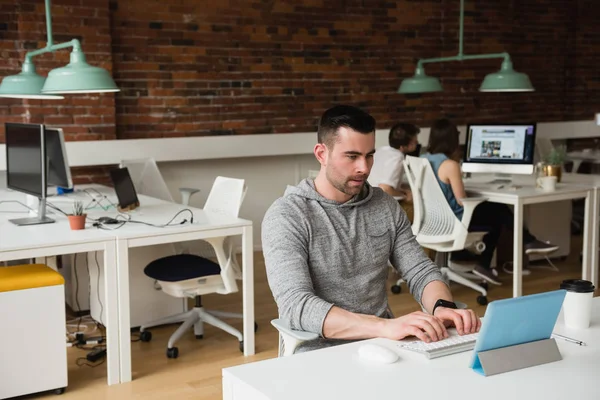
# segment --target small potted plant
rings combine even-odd
[[[566,158],[566,148],[563,144],[563,146],[558,146],[553,148],[547,156],[545,160],[545,164],[543,168],[544,174],[546,176],[557,176],[557,182],[561,181],[563,165]]]
[[[72,214],[68,215],[70,226],[72,230],[80,230],[85,228],[85,223],[87,214],[84,214],[83,203],[82,201],[75,201],[73,205],[73,210]]]

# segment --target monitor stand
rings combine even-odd
[[[494,179],[488,182],[488,183],[493,184],[508,184],[512,183],[512,175],[510,174],[496,173],[494,175]]]
[[[37,215],[38,216],[26,218],[12,219],[8,221],[19,226],[23,226],[32,225],[52,223],[56,221],[52,219],[47,217],[46,216],[46,200],[45,198],[39,199]]]

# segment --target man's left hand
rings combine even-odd
[[[434,316],[441,320],[446,327],[455,326],[459,335],[475,333],[479,331],[481,327],[481,321],[474,311],[469,309],[454,309],[442,307],[437,307],[435,311]]]

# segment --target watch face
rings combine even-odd
[[[443,307],[456,309],[457,307],[455,303],[453,302],[448,301],[440,299],[437,303],[436,306],[441,306]]]

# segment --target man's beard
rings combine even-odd
[[[361,192],[368,177],[368,175],[361,175],[349,177],[345,181],[341,182],[336,180],[332,178],[330,174],[326,172],[326,177],[328,180],[336,189],[345,194],[353,196]],[[361,180],[364,182],[360,185],[356,186],[351,186],[350,183],[353,180]]]

